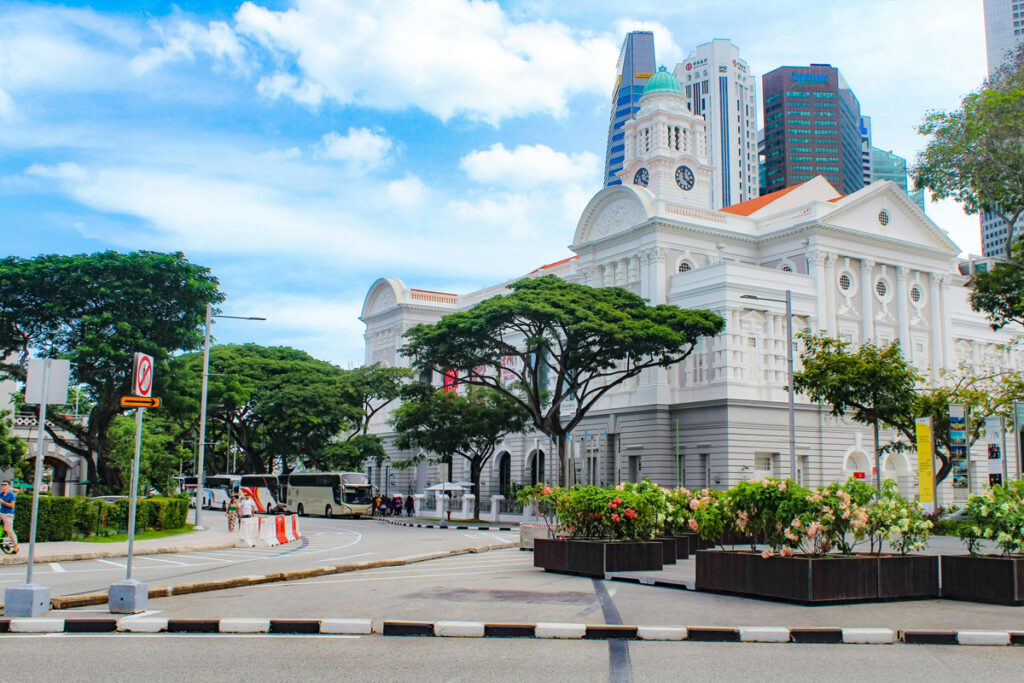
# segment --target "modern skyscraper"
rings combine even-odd
[[[757,149],[758,109],[755,93],[756,82],[747,63],[739,57],[739,49],[727,39],[716,39],[696,47],[674,70],[674,75],[683,87],[692,113],[705,117],[707,130],[708,158],[714,169],[712,188],[713,208],[721,208],[759,196],[759,173]]]
[[[924,190],[911,191],[908,183],[907,166],[907,160],[890,151],[886,151],[872,146],[871,151],[873,172],[871,182],[887,180],[895,183],[924,211]]]
[[[864,186],[860,123],[861,119],[859,102],[838,69],[826,64],[812,64],[808,66],[782,66],[764,75],[762,81],[765,122],[765,147],[767,192],[772,192],[807,181],[821,174],[841,193],[850,194]]]
[[[862,171],[865,186],[869,185],[872,181],[872,155],[871,118],[867,116],[860,116],[860,123],[861,145]]]
[[[639,101],[648,80],[655,72],[655,62],[653,33],[645,31],[628,32],[621,49],[617,67],[617,80],[613,89],[611,113],[607,143],[604,182],[605,186],[622,184],[622,180],[617,176],[622,169],[625,148],[623,126],[639,109]]]
[[[984,11],[988,73],[990,77],[1004,62],[1007,56],[1019,45],[1024,42],[1024,0],[984,0]],[[982,249],[983,256],[1004,257],[1008,255],[1006,247],[1012,235],[1005,222],[991,213],[983,212],[980,217]],[[1020,220],[1013,232],[1021,232]]]

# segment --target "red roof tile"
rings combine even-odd
[[[749,200],[723,208],[722,211],[736,215],[749,216],[755,212],[766,206],[799,187],[804,183],[792,186]]]

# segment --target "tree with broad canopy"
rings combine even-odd
[[[717,335],[724,327],[724,319],[708,310],[688,310],[669,305],[650,306],[644,299],[620,287],[593,288],[547,275],[510,284],[510,293],[486,299],[469,310],[446,315],[434,324],[419,325],[406,332],[407,342],[400,350],[419,368],[445,375],[454,383],[493,389],[523,407],[535,428],[557,441],[562,483],[571,486],[574,473],[567,446],[567,436],[604,395],[647,369],[669,367],[689,356],[700,339]]]

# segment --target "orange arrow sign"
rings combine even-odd
[[[122,396],[120,400],[120,407],[132,407],[155,408],[159,407],[161,404],[161,399],[154,397]]]

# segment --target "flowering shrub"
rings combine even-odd
[[[1006,486],[994,485],[984,495],[970,495],[965,511],[971,520],[960,528],[960,538],[966,543],[968,551],[973,555],[979,555],[978,543],[982,538],[994,541],[1004,555],[1016,553],[1024,553],[1024,480],[1007,482]]]
[[[665,489],[666,504],[664,528],[666,533],[673,534],[694,531],[696,525],[690,507],[690,502],[693,496],[688,489],[681,487],[674,489]]]
[[[697,532],[700,537],[707,541],[720,542],[725,533],[734,529],[734,523],[731,515],[727,493],[713,489],[706,489],[694,494],[689,502],[692,518],[688,524],[691,530]]]
[[[791,543],[784,534],[784,529],[788,522],[802,512],[803,505],[801,500],[806,490],[799,487],[791,480],[766,479],[743,481],[728,492],[729,510],[733,522],[739,532],[750,537],[751,550],[760,542],[777,550]]]
[[[876,547],[881,551],[883,541],[887,542],[902,554],[912,551],[923,549],[934,525],[927,517],[918,502],[905,500],[896,492],[896,483],[892,480],[886,480],[883,484],[877,499],[870,504],[867,510],[868,519],[866,530],[871,539],[872,550]]]
[[[520,490],[519,500],[524,503],[532,503],[540,510],[545,507],[553,511],[558,535],[571,538],[607,538],[619,540],[646,540],[652,538],[663,526],[665,521],[666,499],[664,490],[649,480],[636,484],[625,484],[614,490],[591,486],[575,486],[570,489],[552,488],[539,485]]]

